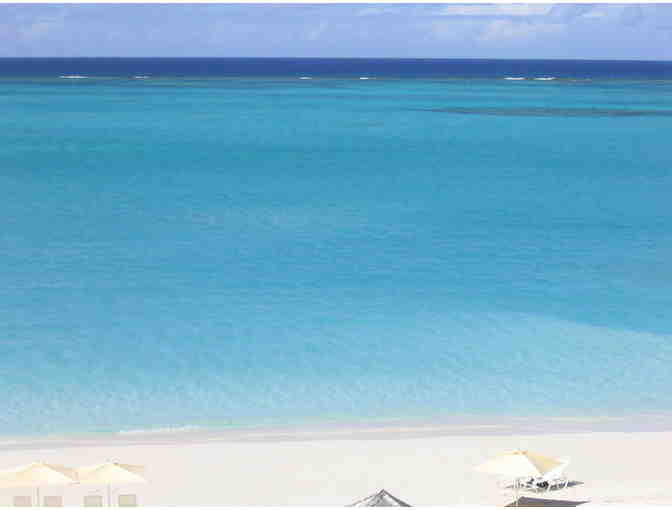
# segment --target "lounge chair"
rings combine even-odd
[[[498,481],[498,485],[499,489],[505,492],[513,491],[518,490],[525,490],[529,483],[533,480],[530,478],[526,479],[522,478],[503,478]]]
[[[103,507],[103,497],[100,495],[88,495],[84,497],[83,506],[86,507]]]
[[[16,507],[31,507],[32,505],[32,500],[31,496],[14,496],[13,499],[13,506]]]
[[[524,489],[530,490],[534,492],[544,492],[552,490],[557,490],[566,488],[569,482],[568,478],[564,476],[564,471],[570,462],[570,458],[558,459],[562,462],[559,466],[548,472],[544,476],[531,479],[524,484]]]
[[[137,496],[134,494],[120,494],[118,497],[118,507],[137,507],[138,505],[137,500]]]
[[[63,500],[62,496],[44,496],[43,501],[43,506],[46,507],[63,507]]]

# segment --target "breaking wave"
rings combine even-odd
[[[203,427],[194,425],[184,425],[186,426],[152,428],[144,429],[138,429],[120,430],[116,434],[122,436],[159,435],[178,434],[203,430]]]
[[[668,110],[645,110],[623,109],[599,108],[564,108],[530,107],[511,108],[505,107],[447,107],[443,108],[435,108],[422,110],[426,111],[440,113],[449,113],[471,115],[512,116],[532,116],[555,117],[672,117],[672,111]]]

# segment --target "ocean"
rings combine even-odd
[[[382,423],[398,420],[458,420],[466,418],[626,416],[672,412],[672,228],[670,200],[672,193],[672,62],[322,59],[0,59],[0,215],[3,219],[0,242],[0,385],[3,397],[0,436],[35,436],[331,423]]]

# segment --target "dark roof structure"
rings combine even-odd
[[[385,490],[384,489],[379,492],[365,498],[349,505],[349,507],[411,507],[411,505],[395,497]]]

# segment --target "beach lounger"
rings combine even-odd
[[[544,492],[552,490],[557,490],[566,488],[569,482],[568,478],[564,474],[565,469],[569,464],[571,459],[567,458],[559,459],[562,462],[561,465],[548,472],[543,476],[529,480],[525,485],[525,488],[534,492]]]
[[[138,507],[137,500],[137,496],[134,494],[120,494],[118,497],[118,507]]]
[[[499,489],[506,492],[511,491],[519,490],[523,490],[527,489],[529,484],[531,483],[532,479],[514,478],[503,478],[498,481],[498,485]]]
[[[84,497],[83,506],[86,507],[103,507],[103,497],[100,495],[88,495]]]
[[[45,496],[43,499],[43,506],[46,507],[63,507],[63,500],[62,496]]]
[[[14,496],[13,499],[13,506],[16,507],[31,507],[32,505],[32,500],[31,496]]]

